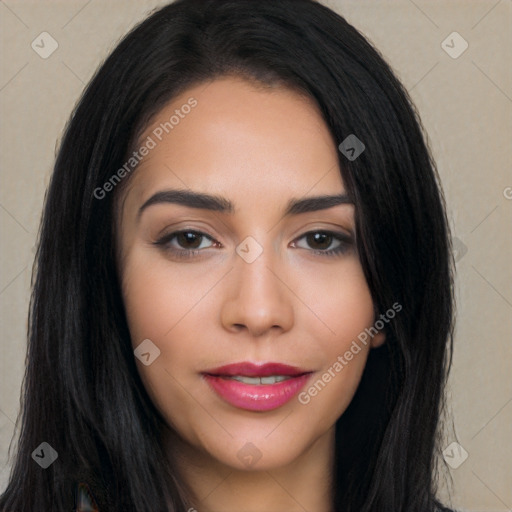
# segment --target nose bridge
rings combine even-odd
[[[293,320],[292,307],[290,293],[280,277],[283,267],[278,255],[270,241],[272,236],[261,236],[259,242],[255,237],[247,236],[236,248],[237,253],[229,286],[234,287],[227,294],[228,298],[223,305],[222,318],[226,329],[244,326],[254,335],[259,335],[270,329],[278,327],[285,330],[289,329]]]
[[[260,303],[258,307],[267,305],[266,310],[272,301],[281,301],[283,290],[279,289],[282,285],[277,279],[275,275],[279,273],[276,254],[272,246],[268,241],[270,237],[269,235],[264,241],[261,234],[259,243],[254,237],[250,236],[243,240],[237,247],[236,251],[239,258],[235,264],[235,278],[238,282],[238,296],[244,300],[246,299],[251,300],[256,304]]]

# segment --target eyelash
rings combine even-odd
[[[157,246],[162,247],[164,251],[171,253],[172,256],[181,259],[187,259],[196,257],[203,249],[190,250],[186,249],[179,250],[169,247],[168,244],[178,235],[182,233],[192,233],[208,239],[214,241],[210,236],[200,231],[188,229],[177,231],[165,235],[155,242],[152,243]],[[328,257],[334,257],[339,256],[347,252],[352,241],[350,236],[340,233],[324,230],[314,230],[303,234],[303,235],[295,240],[300,240],[308,235],[321,233],[321,234],[333,237],[336,240],[340,242],[340,244],[337,248],[328,250],[312,250],[313,254]]]

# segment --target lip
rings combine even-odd
[[[210,386],[218,395],[232,406],[246,410],[255,411],[268,411],[276,409],[288,403],[304,386],[313,371],[279,363],[256,364],[248,362],[242,362],[228,365],[209,370],[202,373],[203,377]],[[244,383],[228,378],[232,376],[265,377],[272,375],[279,375],[291,377],[287,380],[273,384],[255,385]]]
[[[203,372],[204,374],[220,376],[233,376],[240,375],[250,377],[263,377],[272,375],[297,376],[312,372],[309,370],[285,364],[274,362],[262,364],[257,364],[249,362],[241,362],[223,366]]]

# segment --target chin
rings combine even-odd
[[[248,432],[241,435],[239,430],[237,436],[232,438],[228,436],[225,442],[220,445],[218,437],[210,443],[197,447],[222,464],[239,471],[263,471],[276,470],[287,466],[298,460],[322,435],[311,438],[305,438],[303,429],[300,437],[291,435],[290,431],[281,426],[282,431],[278,433],[272,429],[252,435]]]

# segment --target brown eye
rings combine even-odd
[[[311,233],[307,233],[306,237],[308,244],[317,249],[327,249],[331,244],[334,238],[332,234],[321,232],[315,232]]]
[[[329,256],[333,256],[347,252],[352,245],[352,241],[351,237],[343,233],[336,233],[328,231],[317,231],[312,231],[305,234],[297,240],[306,239],[307,244],[314,254]],[[308,247],[302,247],[298,245],[296,247],[308,249]]]
[[[175,238],[180,247],[196,249],[201,245],[201,240],[203,235],[197,232],[189,231],[181,231],[176,234]]]
[[[201,246],[204,241],[207,240],[214,241],[211,237],[201,232],[193,230],[183,230],[181,231],[173,232],[163,236],[153,244],[162,248],[167,253],[176,258],[189,258],[197,256],[201,253],[203,249],[211,247],[212,245]]]

